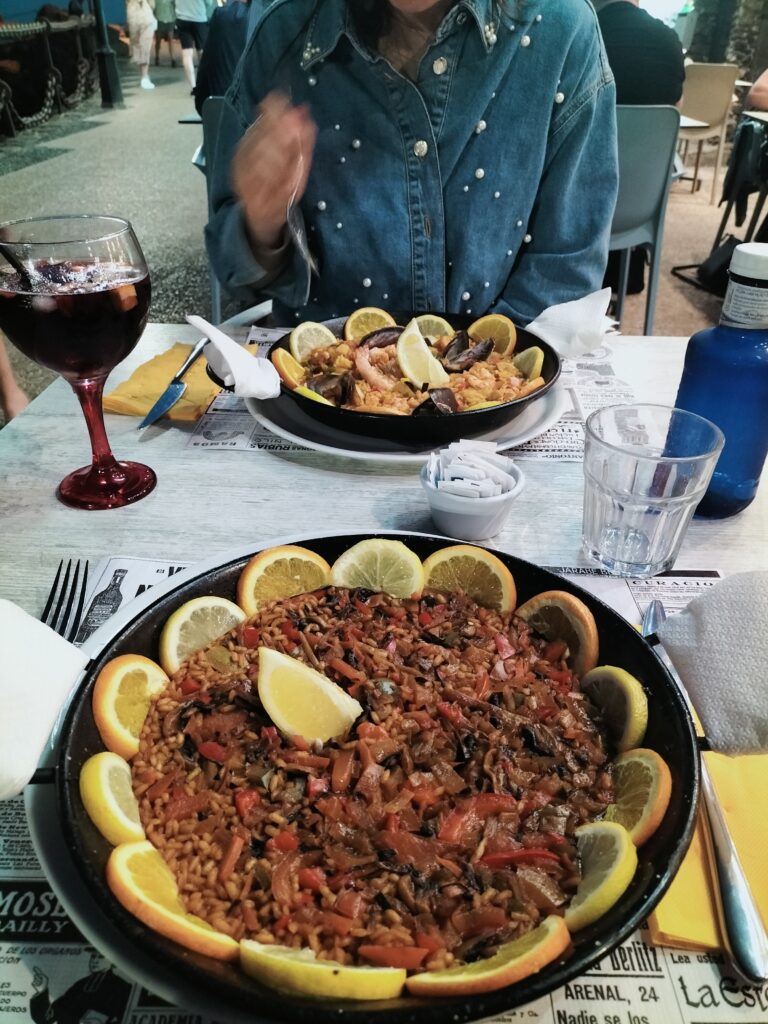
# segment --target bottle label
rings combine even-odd
[[[768,329],[768,287],[757,287],[744,285],[731,280],[728,285],[721,316],[721,323],[727,326],[738,327],[744,327],[750,329]]]

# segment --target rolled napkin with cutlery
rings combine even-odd
[[[236,396],[243,398],[250,397],[260,399],[275,398],[280,392],[280,378],[275,368],[269,360],[251,355],[245,348],[230,338],[223,332],[200,317],[191,315],[186,317],[187,321],[208,337],[209,341],[204,353],[211,368],[227,387],[232,387]]]
[[[547,308],[526,326],[526,330],[547,342],[564,358],[574,359],[594,351],[601,345],[607,332],[616,323],[606,315],[611,296],[611,288],[604,288],[578,299],[558,304]]]
[[[684,683],[713,751],[703,754],[764,926],[768,930],[768,874],[765,870],[765,851],[768,846],[768,818],[763,812],[768,781],[768,689],[764,683],[768,657],[768,572],[751,572],[728,577],[692,601],[683,611],[669,617],[657,632]],[[658,944],[703,951],[724,949],[713,891],[714,868],[706,838],[700,822],[689,850],[671,887],[648,921],[651,938]]]
[[[32,777],[60,711],[74,684],[87,663],[87,658],[81,651],[11,601],[0,599],[0,634],[3,638],[3,654],[0,665],[0,800],[17,795]]]

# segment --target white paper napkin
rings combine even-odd
[[[0,799],[6,799],[19,793],[32,776],[63,703],[87,662],[86,656],[48,627],[8,600],[0,599],[0,637],[2,641],[2,655],[0,662]]]
[[[269,360],[253,356],[238,343],[200,317],[189,315],[186,320],[210,339],[203,352],[212,369],[227,387],[233,387],[236,395],[242,398],[250,397],[258,399],[266,399],[276,397],[280,392],[280,377],[275,368]]]
[[[601,345],[607,330],[616,323],[606,315],[611,296],[611,288],[604,288],[579,299],[548,307],[533,321],[527,325],[526,329],[551,345],[563,357],[573,359],[592,351]]]
[[[682,611],[668,618],[657,632],[682,679],[713,747],[725,753],[742,753],[768,751],[768,571],[737,574],[723,580],[694,600]]]

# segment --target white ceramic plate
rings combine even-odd
[[[307,415],[294,403],[280,397],[267,400],[244,399],[248,410],[261,425],[277,436],[312,450],[359,460],[383,463],[407,463],[419,465],[426,461],[431,451],[443,446],[439,442],[419,450],[390,441],[339,430],[323,424]],[[497,429],[477,436],[472,439],[494,442],[498,451],[517,446],[538,436],[555,424],[570,407],[570,401],[564,390],[555,386],[538,401],[532,403],[513,421]]]

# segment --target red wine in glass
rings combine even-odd
[[[85,216],[33,219],[0,226],[0,328],[20,351],[36,362],[61,374],[72,385],[84,412],[92,447],[92,464],[67,475],[58,487],[57,495],[64,504],[87,509],[118,508],[143,497],[155,487],[157,477],[150,468],[136,462],[116,461],[110,449],[103,422],[102,393],[108,373],[135,348],[148,318],[151,289],[149,275],[141,250],[129,223],[114,217]]]

